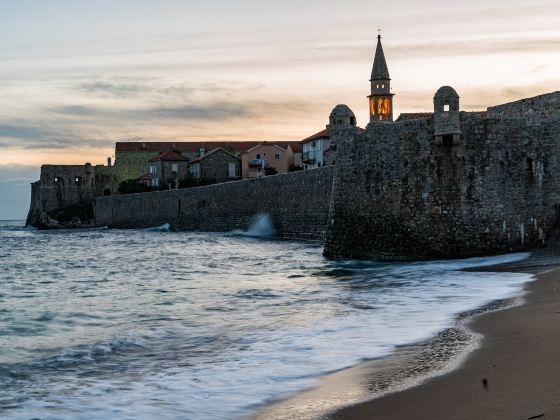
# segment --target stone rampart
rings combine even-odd
[[[522,119],[532,124],[536,124],[547,121],[560,121],[560,91],[525,99],[488,108],[488,118],[505,119]]]
[[[271,216],[280,237],[320,240],[324,239],[333,178],[333,166],[272,176],[256,179],[231,182],[196,188],[96,198],[94,208],[96,225],[114,228],[134,228],[151,227],[170,223],[173,229],[192,231],[214,231],[223,232],[238,229],[247,229],[253,217],[260,213],[266,213]]]
[[[391,124],[370,125],[363,135],[350,127],[333,130],[338,150],[325,251],[326,256],[334,258],[377,258],[400,260],[467,257],[533,249],[544,244],[557,227],[560,202],[560,120],[532,124],[525,120],[486,118],[479,113],[460,112],[461,137],[457,143],[438,143],[434,139],[434,117]],[[517,104],[492,109],[491,115],[508,114],[513,108],[525,106]],[[533,102],[556,103],[557,93],[547,98],[538,98]],[[553,112],[542,108],[541,115],[547,115]]]

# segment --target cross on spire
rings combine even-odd
[[[382,38],[381,37],[381,27],[378,27],[378,39]]]

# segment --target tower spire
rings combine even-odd
[[[377,80],[385,80],[390,79],[390,77],[382,45],[381,40],[381,34],[379,33],[377,37],[378,40],[376,50],[372,72],[370,81]],[[378,31],[381,32],[380,28]]]

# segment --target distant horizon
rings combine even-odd
[[[0,6],[0,198],[0,218],[14,217],[27,210],[30,182],[37,179],[40,164],[101,164],[114,155],[114,143],[139,136],[145,141],[299,141],[323,129],[334,106],[343,102],[353,110],[361,127],[368,123],[369,80],[379,26],[395,97],[395,117],[404,112],[431,112],[434,92],[442,85],[453,86],[461,97],[461,109],[467,111],[485,110],[489,106],[560,90],[560,32],[556,18],[560,13],[560,4],[546,0],[528,5],[520,0],[489,2],[474,0],[466,4],[450,4],[441,0],[427,0],[421,4],[408,0],[387,4],[382,11],[372,8],[366,0],[355,0],[342,4],[331,0],[279,3],[244,0],[234,3],[216,0],[204,4],[175,0],[101,1],[86,5],[64,0],[48,4],[38,0],[25,0]]]

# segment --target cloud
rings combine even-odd
[[[151,89],[145,84],[111,82],[109,81],[94,81],[90,82],[81,82],[72,88],[78,91],[102,97],[129,98],[136,97],[144,94]]]
[[[51,121],[42,123],[38,121],[31,123],[21,120],[16,120],[5,123],[0,123],[0,149],[11,149],[15,148],[28,149],[62,149],[72,147],[86,146],[95,147],[106,147],[112,144],[115,140],[104,138],[96,138],[91,136],[87,137],[87,130],[83,130],[83,132],[78,129],[74,132],[62,127],[55,130],[47,127],[55,124]]]
[[[417,43],[410,43],[390,46],[392,53],[398,58],[446,56],[477,56],[490,54],[515,53],[528,53],[547,52],[560,50],[560,37],[550,37],[552,38],[529,39],[493,38],[487,38],[463,40],[453,40],[441,42]]]
[[[264,100],[231,97],[226,101],[213,100],[199,103],[181,104],[180,100],[157,102],[150,106],[148,101],[141,102],[142,107],[134,106],[136,101],[115,102],[102,102],[95,104],[50,105],[33,113],[37,117],[26,119],[13,119],[0,122],[0,149],[17,149],[38,151],[52,149],[73,149],[98,147],[111,150],[115,141],[133,135],[140,135],[145,138],[162,140],[179,137],[195,137],[199,135],[216,137],[227,136],[233,132],[237,133],[235,138],[251,138],[257,129],[261,132],[265,126],[272,124],[284,124],[309,118],[318,108],[316,99],[302,100]],[[272,133],[262,133],[269,137]]]
[[[125,118],[131,121],[137,120],[144,121],[147,119],[152,120],[170,119],[195,120],[220,120],[247,116],[247,110],[243,109],[242,104],[228,103],[210,103],[205,105],[188,105],[166,106],[158,106],[143,108],[117,109],[93,107],[89,106],[79,105],[64,106],[51,108],[50,111],[56,114],[61,114],[65,116],[69,116],[93,118]]]
[[[0,142],[4,139],[14,139],[14,138],[26,140],[30,140],[47,137],[54,135],[52,132],[43,128],[37,127],[23,123],[22,124],[14,123],[0,123]]]

